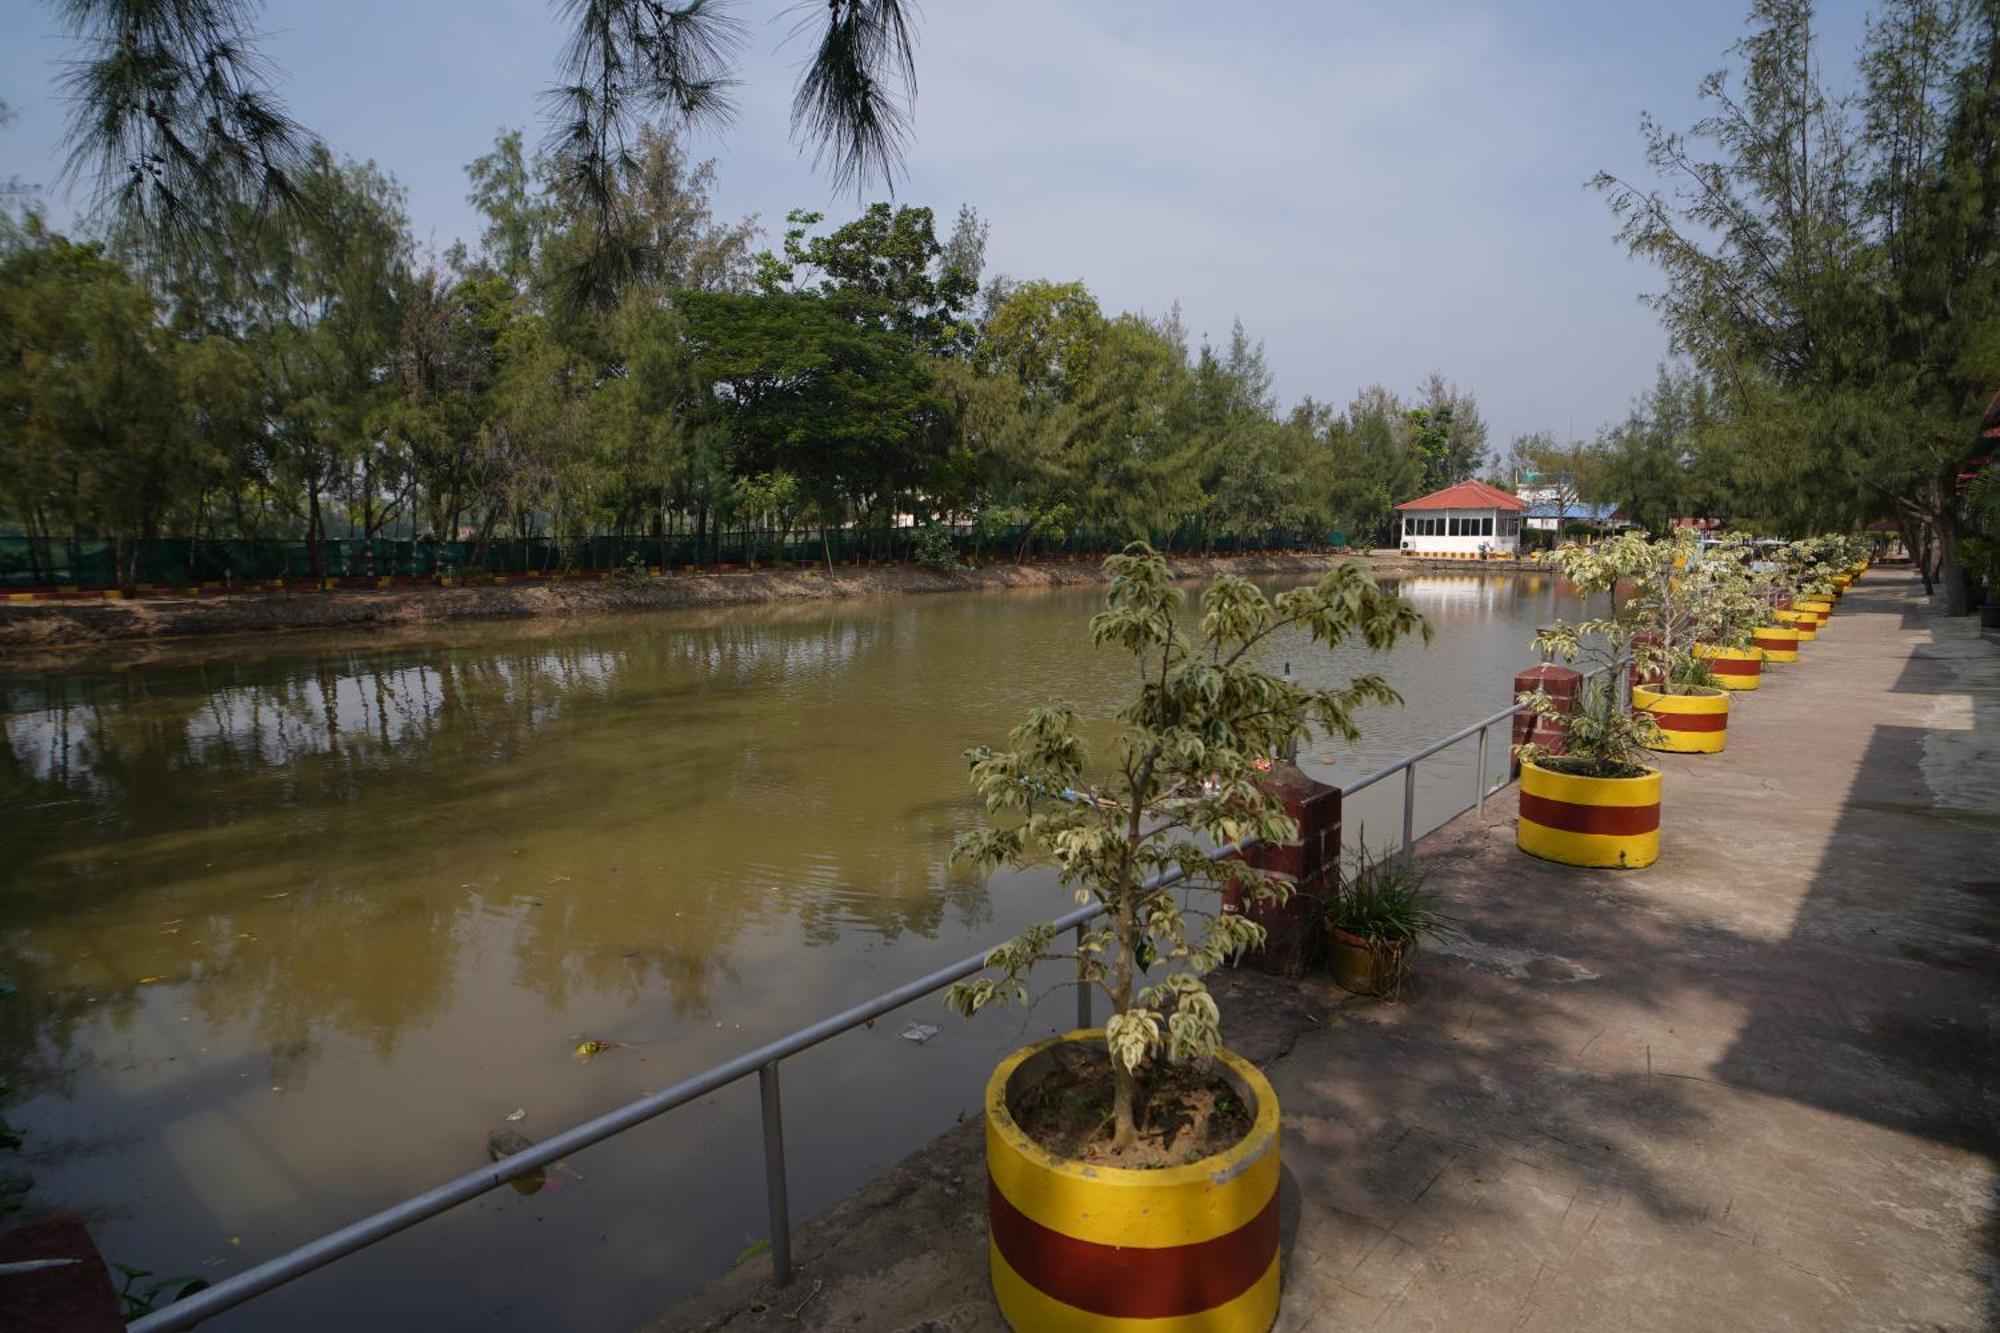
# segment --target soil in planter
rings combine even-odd
[[[1059,1157],[1085,1163],[1132,1169],[1148,1169],[1184,1165],[1231,1148],[1249,1132],[1254,1116],[1235,1088],[1212,1066],[1206,1069],[1171,1065],[1154,1067],[1143,1083],[1135,1113],[1140,1137],[1127,1149],[1112,1153],[1114,1077],[1108,1055],[1100,1052],[1071,1054],[1034,1081],[1009,1090],[1008,1109],[1021,1129],[1037,1144]]]
[[[1553,756],[1535,760],[1538,767],[1565,775],[1592,778],[1634,778],[1646,776],[1651,770],[1643,766],[1575,756]]]

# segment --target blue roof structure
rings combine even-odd
[[[1609,522],[1617,516],[1619,506],[1615,503],[1593,504],[1574,502],[1559,505],[1553,502],[1543,502],[1530,505],[1524,516],[1530,519],[1556,519],[1564,521]]]

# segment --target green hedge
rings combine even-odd
[[[671,570],[718,564],[822,564],[828,551],[836,565],[883,559],[884,536],[880,530],[847,529],[822,535],[814,528],[782,542],[771,532],[738,532],[663,539],[605,536],[559,543],[540,538],[492,540],[475,569],[476,542],[336,539],[324,543],[325,570],[328,577],[429,577],[442,574],[618,571],[637,563]],[[174,587],[213,582],[255,582],[311,578],[314,564],[308,542],[298,540],[161,538],[137,542],[135,584]],[[15,589],[50,587],[112,588],[120,586],[118,552],[130,560],[133,543],[119,547],[109,538],[36,539],[0,536],[0,587]],[[1003,560],[1022,550],[1030,558],[1101,555],[1120,548],[1129,537],[1078,531],[1059,538],[1040,534],[1023,544],[1021,528],[983,534],[967,524],[950,530],[962,559]],[[1155,545],[1171,552],[1307,549],[1345,544],[1344,535],[1273,530],[1256,539],[1210,538],[1192,527],[1148,536]],[[912,560],[918,528],[898,528],[889,536],[890,561]]]

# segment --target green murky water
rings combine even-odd
[[[959,757],[1053,694],[1104,705],[1124,688],[1126,667],[1089,647],[1083,628],[1102,591],[1080,588],[511,625],[398,638],[262,638],[59,672],[0,667],[0,962],[20,993],[0,1006],[0,1046],[36,1200],[82,1209],[111,1261],[215,1280],[482,1162],[490,1129],[543,1136],[967,954],[1069,903],[1044,875],[973,879],[948,866],[950,839],[976,818]],[[582,1155],[538,1195],[501,1191],[215,1321],[217,1328],[618,1328],[657,1312],[765,1233],[755,1085],[744,1083]],[[809,1216],[977,1106],[986,1069],[1003,1049],[1069,1024],[1067,995],[1037,1008],[959,1024],[929,1000],[785,1066],[794,1217]],[[1383,665],[1408,705],[1370,715],[1360,747],[1314,746],[1303,766],[1340,783],[1505,705],[1531,630],[1555,613],[1550,580],[1439,575],[1402,584],[1438,628],[1434,647],[1400,649]],[[1420,828],[1470,797],[1469,745],[1427,764],[1418,789]],[[1368,655],[1278,644],[1272,661],[1310,678],[1345,679]],[[1399,829],[1399,781],[1354,802],[1347,821],[1377,842]],[[585,1036],[630,1043],[584,1063],[572,1051]],[[910,1022],[943,1028],[923,1045],[900,1036]]]

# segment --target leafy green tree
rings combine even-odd
[[[1666,287],[1655,299],[1675,345],[1721,392],[1739,446],[1733,477],[1751,508],[1796,531],[1895,516],[1935,535],[1949,610],[1965,610],[1965,582],[1955,560],[1962,467],[1989,448],[1979,440],[1983,410],[2000,382],[2000,148],[2000,3],[1891,0],[1867,31],[1858,103],[1830,93],[1824,81],[1809,0],[1755,0],[1748,35],[1732,50],[1737,70],[1710,75],[1701,88],[1711,111],[1685,136],[1645,122],[1647,162],[1668,185],[1652,189],[1603,173],[1597,182],[1622,222],[1621,238],[1631,252],[1660,266]]]
[[[1139,689],[1111,720],[1116,732],[1108,762],[1094,762],[1085,744],[1085,721],[1069,704],[1049,703],[1014,729],[1002,751],[982,747],[967,753],[973,785],[1000,823],[962,837],[956,854],[982,868],[1053,861],[1064,885],[1107,910],[1107,924],[1086,935],[1076,962],[1080,984],[1101,988],[1111,1006],[1105,1034],[1116,1081],[1112,1148],[1136,1142],[1141,1083],[1160,1064],[1205,1061],[1222,1048],[1219,1011],[1202,977],[1262,941],[1262,929],[1245,914],[1214,912],[1158,879],[1176,871],[1190,887],[1233,881],[1253,900],[1283,899],[1286,886],[1265,871],[1210,861],[1210,849],[1248,839],[1281,842],[1297,832],[1281,803],[1260,780],[1277,756],[1294,753],[1315,725],[1325,734],[1357,739],[1356,713],[1366,704],[1400,702],[1380,675],[1358,674],[1344,688],[1312,689],[1262,668],[1258,649],[1275,634],[1296,629],[1331,651],[1351,638],[1378,652],[1430,627],[1405,600],[1382,591],[1357,565],[1342,565],[1313,584],[1268,598],[1247,580],[1220,576],[1204,593],[1194,634],[1183,624],[1181,593],[1159,553],[1137,544],[1105,562],[1111,583],[1106,609],[1090,622],[1092,642],[1125,650],[1138,666]],[[946,1002],[966,1016],[995,1003],[1026,1002],[1029,969],[1055,954],[1055,931],[1041,924],[988,955],[990,974],[951,987]]]
[[[1376,384],[1358,394],[1341,417],[1328,420],[1321,437],[1326,441],[1331,494],[1329,501],[1335,523],[1354,538],[1371,545],[1385,538],[1395,505],[1425,492],[1423,466],[1409,444],[1409,424],[1402,404],[1392,392]]]
[[[961,235],[950,250],[936,237],[934,213],[929,208],[878,203],[825,237],[808,234],[823,219],[820,213],[796,210],[789,214],[782,258],[767,252],[758,259],[758,285],[765,291],[807,291],[846,298],[845,308],[882,322],[931,355],[965,351],[974,332],[965,317],[978,288],[978,271],[961,266],[978,258],[971,240]],[[977,214],[961,214],[960,231],[978,231]]]
[[[1420,391],[1425,419],[1438,436],[1434,443],[1426,438],[1418,446],[1426,451],[1426,481],[1446,485],[1474,477],[1488,462],[1488,429],[1472,395],[1433,372]],[[1431,468],[1428,451],[1434,447],[1438,466]]]
[[[154,298],[96,243],[74,243],[31,220],[24,245],[0,259],[0,492],[32,536],[51,536],[57,528],[112,537],[120,583],[129,588],[135,579],[133,539],[155,537],[190,487],[193,465],[188,424],[181,416],[175,342],[162,331]]]
[[[839,502],[888,524],[898,501],[924,486],[926,461],[921,425],[931,397],[927,367],[904,336],[880,324],[856,318],[848,297],[779,292],[748,295],[685,293],[678,301],[699,376],[709,387],[708,407],[728,424],[732,469],[738,475],[783,471],[795,477],[814,502],[823,507]]]
[[[1662,366],[1654,387],[1637,401],[1626,422],[1607,431],[1588,449],[1568,451],[1559,461],[1576,478],[1580,498],[1616,504],[1628,519],[1649,531],[1663,534],[1677,517],[1739,518],[1756,516],[1742,502],[1764,488],[1734,484],[1728,426],[1718,419],[1709,389],[1700,378]],[[1741,466],[1757,466],[1755,460],[1746,460]]]

